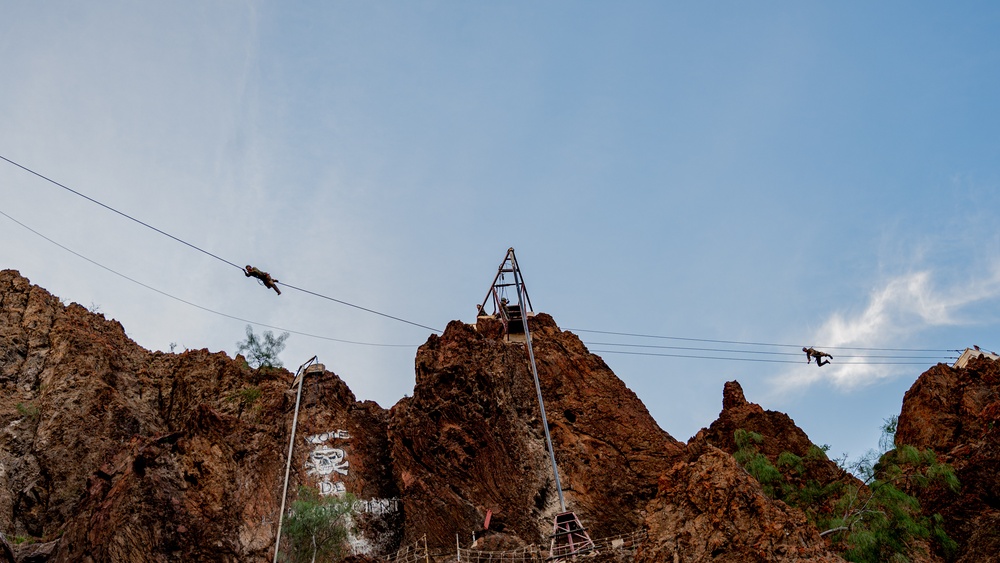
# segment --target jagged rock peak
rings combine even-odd
[[[287,393],[291,375],[287,370],[252,370],[241,360],[199,349],[177,353],[149,352],[128,338],[120,324],[75,304],[68,306],[12,269],[0,271],[0,441],[0,531],[34,540],[15,546],[17,561],[271,561],[294,394]],[[387,412],[370,402],[360,403],[335,373],[313,375],[303,393],[291,488],[321,486],[316,454],[339,455],[337,483],[364,501],[396,498],[386,440]],[[325,452],[309,447],[310,440],[326,447]]]
[[[648,505],[646,523],[648,538],[640,547],[635,560],[639,563],[657,563],[666,561],[704,563],[722,561],[738,563],[749,562],[790,562],[835,563],[844,561],[830,551],[816,529],[810,525],[802,512],[779,501],[773,501],[764,494],[759,484],[728,454],[711,445],[701,444],[700,451],[687,461],[678,461],[659,478],[657,497]]]
[[[939,513],[943,516],[945,529],[958,544],[958,563],[997,561],[1000,550],[1000,360],[982,357],[971,359],[965,368],[954,368],[945,364],[933,366],[920,376],[905,394],[895,437],[897,448],[905,445],[934,451],[940,460],[951,465],[962,485],[957,495],[942,487],[931,487],[914,491],[926,513]]]
[[[541,543],[552,530],[552,517],[560,509],[544,438],[530,363],[523,343],[506,341],[499,320],[482,318],[473,326],[453,320],[441,336],[431,336],[416,354],[416,385],[412,397],[402,399],[392,410],[390,429],[394,464],[407,514],[406,540],[426,536],[429,543],[440,546],[454,545],[455,532],[480,526],[489,510],[495,526],[530,543]],[[596,535],[609,535],[639,528],[644,505],[655,495],[657,477],[681,451],[681,445],[657,426],[640,399],[617,378],[600,357],[590,353],[576,335],[560,330],[551,316],[540,312],[529,320],[539,378],[567,503]]]
[[[724,384],[723,397],[723,410],[733,409],[748,404],[741,386],[738,381],[734,380],[735,381],[729,381]]]

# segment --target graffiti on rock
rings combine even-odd
[[[345,451],[339,448],[319,447],[312,451],[306,464],[308,474],[325,476],[330,475],[335,472],[341,475],[347,475],[349,463],[346,459]]]
[[[332,482],[328,480],[325,480],[318,483],[318,488],[320,496],[340,495],[346,492],[346,487],[344,483],[340,481]]]
[[[358,500],[353,504],[353,511],[360,513],[367,513],[377,515],[382,515],[399,512],[399,499],[395,498],[387,499],[376,499]]]
[[[312,435],[305,438],[306,442],[312,444],[322,444],[328,441],[339,439],[349,440],[351,437],[347,431],[339,429],[338,430]]]
[[[339,479],[337,475],[348,476],[349,463],[345,450],[326,445],[329,441],[340,440],[350,440],[350,435],[346,430],[338,430],[326,432],[305,437],[307,443],[316,446],[310,453],[305,465],[308,474],[321,477],[317,485],[320,496],[340,495],[346,492],[346,484]]]

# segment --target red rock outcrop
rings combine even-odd
[[[67,306],[13,271],[0,271],[0,531],[19,542],[12,549],[17,561],[270,561],[273,552],[295,393],[288,370],[251,370],[242,359],[198,349],[175,354],[147,351],[128,339],[121,325],[74,304]],[[415,391],[388,411],[371,402],[359,402],[337,375],[321,370],[306,377],[292,463],[291,501],[298,486],[353,493],[360,499],[354,560],[369,560],[426,535],[428,546],[450,551],[458,532],[464,546],[491,510],[494,545],[545,544],[559,506],[525,345],[505,340],[496,321],[482,318],[477,327],[454,321],[441,336],[431,336],[417,353]],[[786,416],[747,402],[737,382],[727,383],[720,418],[684,446],[657,426],[639,399],[572,333],[561,331],[547,314],[531,318],[535,357],[566,500],[595,538],[647,529],[637,557],[641,561],[838,561],[803,513],[765,495],[759,483],[733,460],[737,428],[761,433],[760,451],[774,462],[785,450],[810,459],[801,478],[827,482],[851,478],[816,453],[809,438]],[[943,515],[965,551],[962,561],[989,561],[998,551],[1000,431],[1000,370],[995,362],[975,361],[962,371],[939,365],[920,378],[905,400],[896,441],[933,449],[956,467],[965,488],[958,500],[926,492],[921,501]]]
[[[532,374],[524,344],[504,341],[497,324],[481,318],[478,329],[454,320],[440,337],[433,335],[417,354],[414,397],[402,400],[393,408],[390,429],[394,465],[406,511],[408,539],[427,533],[428,542],[438,546],[454,545],[456,532],[466,538],[480,526],[488,509],[493,512],[493,524],[531,543],[543,543],[559,505],[543,434]],[[681,451],[682,446],[657,426],[639,399],[575,335],[560,330],[548,315],[540,314],[531,319],[532,340],[552,438],[567,503],[595,536],[634,531],[640,525],[643,506],[655,496],[657,477]]]
[[[945,520],[945,527],[952,539],[959,543],[960,562],[1000,561],[1000,439],[1000,361],[975,357],[963,368],[956,369],[940,363],[924,373],[905,394],[895,437],[896,446],[911,445],[921,450],[929,448],[938,454],[939,460],[952,465],[961,484],[961,490],[957,495],[940,487],[912,491],[920,500],[924,513],[941,513]]]
[[[129,340],[120,324],[91,313],[79,305],[63,306],[57,298],[9,269],[0,273],[0,523],[8,535],[33,538],[15,547],[19,560],[60,561],[271,561],[294,397],[286,392],[292,374],[283,370],[254,372],[241,359],[197,349],[179,354],[150,353]],[[348,489],[364,499],[395,496],[386,443],[386,412],[372,403],[359,403],[336,375],[325,373],[309,382],[299,437],[336,427],[350,433],[354,449],[346,448],[358,478],[344,478]],[[316,485],[303,468],[310,451],[303,443],[296,449],[294,484]]]
[[[129,340],[121,326],[74,304],[68,307],[12,270],[0,273],[0,386],[0,421],[5,429],[0,439],[0,527],[11,535],[34,538],[35,544],[18,546],[19,558],[60,561],[267,560],[274,543],[286,446],[294,400],[289,371],[251,371],[242,360],[198,350],[177,354],[151,353]],[[388,412],[373,403],[359,403],[340,379],[328,372],[310,376],[303,393],[291,484],[340,490],[379,502],[369,505],[380,517],[361,522],[381,553],[399,544],[403,530],[411,540],[426,533],[431,545],[453,545],[454,533],[470,534],[480,525],[487,509],[494,511],[492,530],[504,529],[520,541],[543,542],[558,505],[525,346],[500,339],[498,324],[473,327],[455,321],[441,337],[432,336],[418,354],[415,393]],[[597,536],[632,531],[641,525],[644,506],[655,495],[657,479],[683,447],[657,426],[636,396],[572,334],[561,332],[549,316],[532,319],[536,357],[567,502]]]
[[[707,443],[690,449],[689,459],[675,463],[660,479],[658,496],[649,504],[647,517],[648,539],[640,547],[635,561],[642,563],[666,562],[691,563],[722,561],[729,563],[795,562],[838,563],[844,561],[829,550],[816,529],[808,523],[803,513],[780,502],[769,499],[756,481],[727,453]]]
[[[734,435],[737,430],[745,430],[759,433],[765,439],[758,446],[759,450],[770,458],[775,459],[785,450],[804,457],[814,444],[787,414],[775,411],[765,410],[758,404],[747,401],[742,388],[737,381],[730,381],[724,384],[723,395],[723,409],[716,420],[707,428],[700,431],[692,441],[703,440],[729,453],[735,452],[737,448]]]
[[[779,456],[786,451],[802,458],[802,471],[799,475],[785,470],[784,475],[791,485],[800,487],[812,480],[822,487],[834,483],[840,483],[863,487],[860,481],[827,458],[787,414],[763,409],[760,405],[747,401],[742,388],[736,380],[724,384],[723,407],[718,419],[707,428],[701,430],[689,442],[689,446],[696,446],[701,443],[710,444],[732,454],[736,453],[737,445],[734,437],[737,430],[744,430],[760,434],[762,441],[754,446],[773,463],[777,465]],[[828,514],[832,512],[835,498],[830,497],[824,506],[816,506],[817,511]]]
[[[292,460],[293,475],[292,484],[316,488],[323,492],[346,491],[363,501],[357,505],[354,520],[359,529],[352,541],[352,548],[362,554],[384,555],[398,548],[402,537],[403,511],[398,499],[399,493],[392,471],[391,449],[388,438],[389,412],[372,401],[359,402],[344,382],[333,373],[325,371],[320,374],[308,376],[303,388],[297,433],[298,441]]]
[[[853,478],[817,452],[809,437],[784,413],[766,411],[759,405],[747,401],[739,382],[731,381],[725,384],[723,392],[723,408],[717,420],[689,440],[685,456],[660,478],[657,498],[647,507],[648,539],[641,546],[637,560],[643,562],[666,561],[687,562],[842,561],[828,546],[802,511],[768,497],[761,485],[731,457],[738,449],[734,436],[737,430],[760,433],[762,441],[753,445],[774,464],[782,452],[790,452],[803,458],[803,474],[786,476],[792,485],[799,486],[809,479],[825,484]]]

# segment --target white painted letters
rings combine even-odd
[[[339,439],[349,440],[351,438],[348,431],[339,429],[337,430],[309,436],[305,438],[306,442],[312,444],[322,444],[330,440]]]

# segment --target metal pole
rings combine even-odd
[[[317,360],[316,355],[300,367],[297,372],[296,377],[300,376],[296,399],[291,436],[290,436],[282,498],[279,516],[279,524],[276,539],[273,563],[277,563],[279,555],[280,540],[287,495],[287,490],[289,481],[292,456],[297,425],[297,421],[303,385],[305,377],[304,369]]]
[[[524,307],[524,300],[522,296],[522,285],[520,281],[518,268],[514,268],[515,284],[518,294],[518,301],[521,311],[528,353],[540,408],[543,428],[549,452],[562,513],[567,511],[553,447],[547,423],[547,419],[531,341],[530,331],[528,325],[528,314]]]
[[[512,265],[512,269],[519,274],[520,272],[519,266],[512,246],[508,251],[511,261]],[[519,280],[522,281],[521,286],[524,293],[524,298],[527,305],[527,310],[532,310],[531,301],[526,288],[523,283],[523,280]],[[517,276],[515,276],[515,282],[519,281]],[[523,310],[523,304],[522,307]]]

